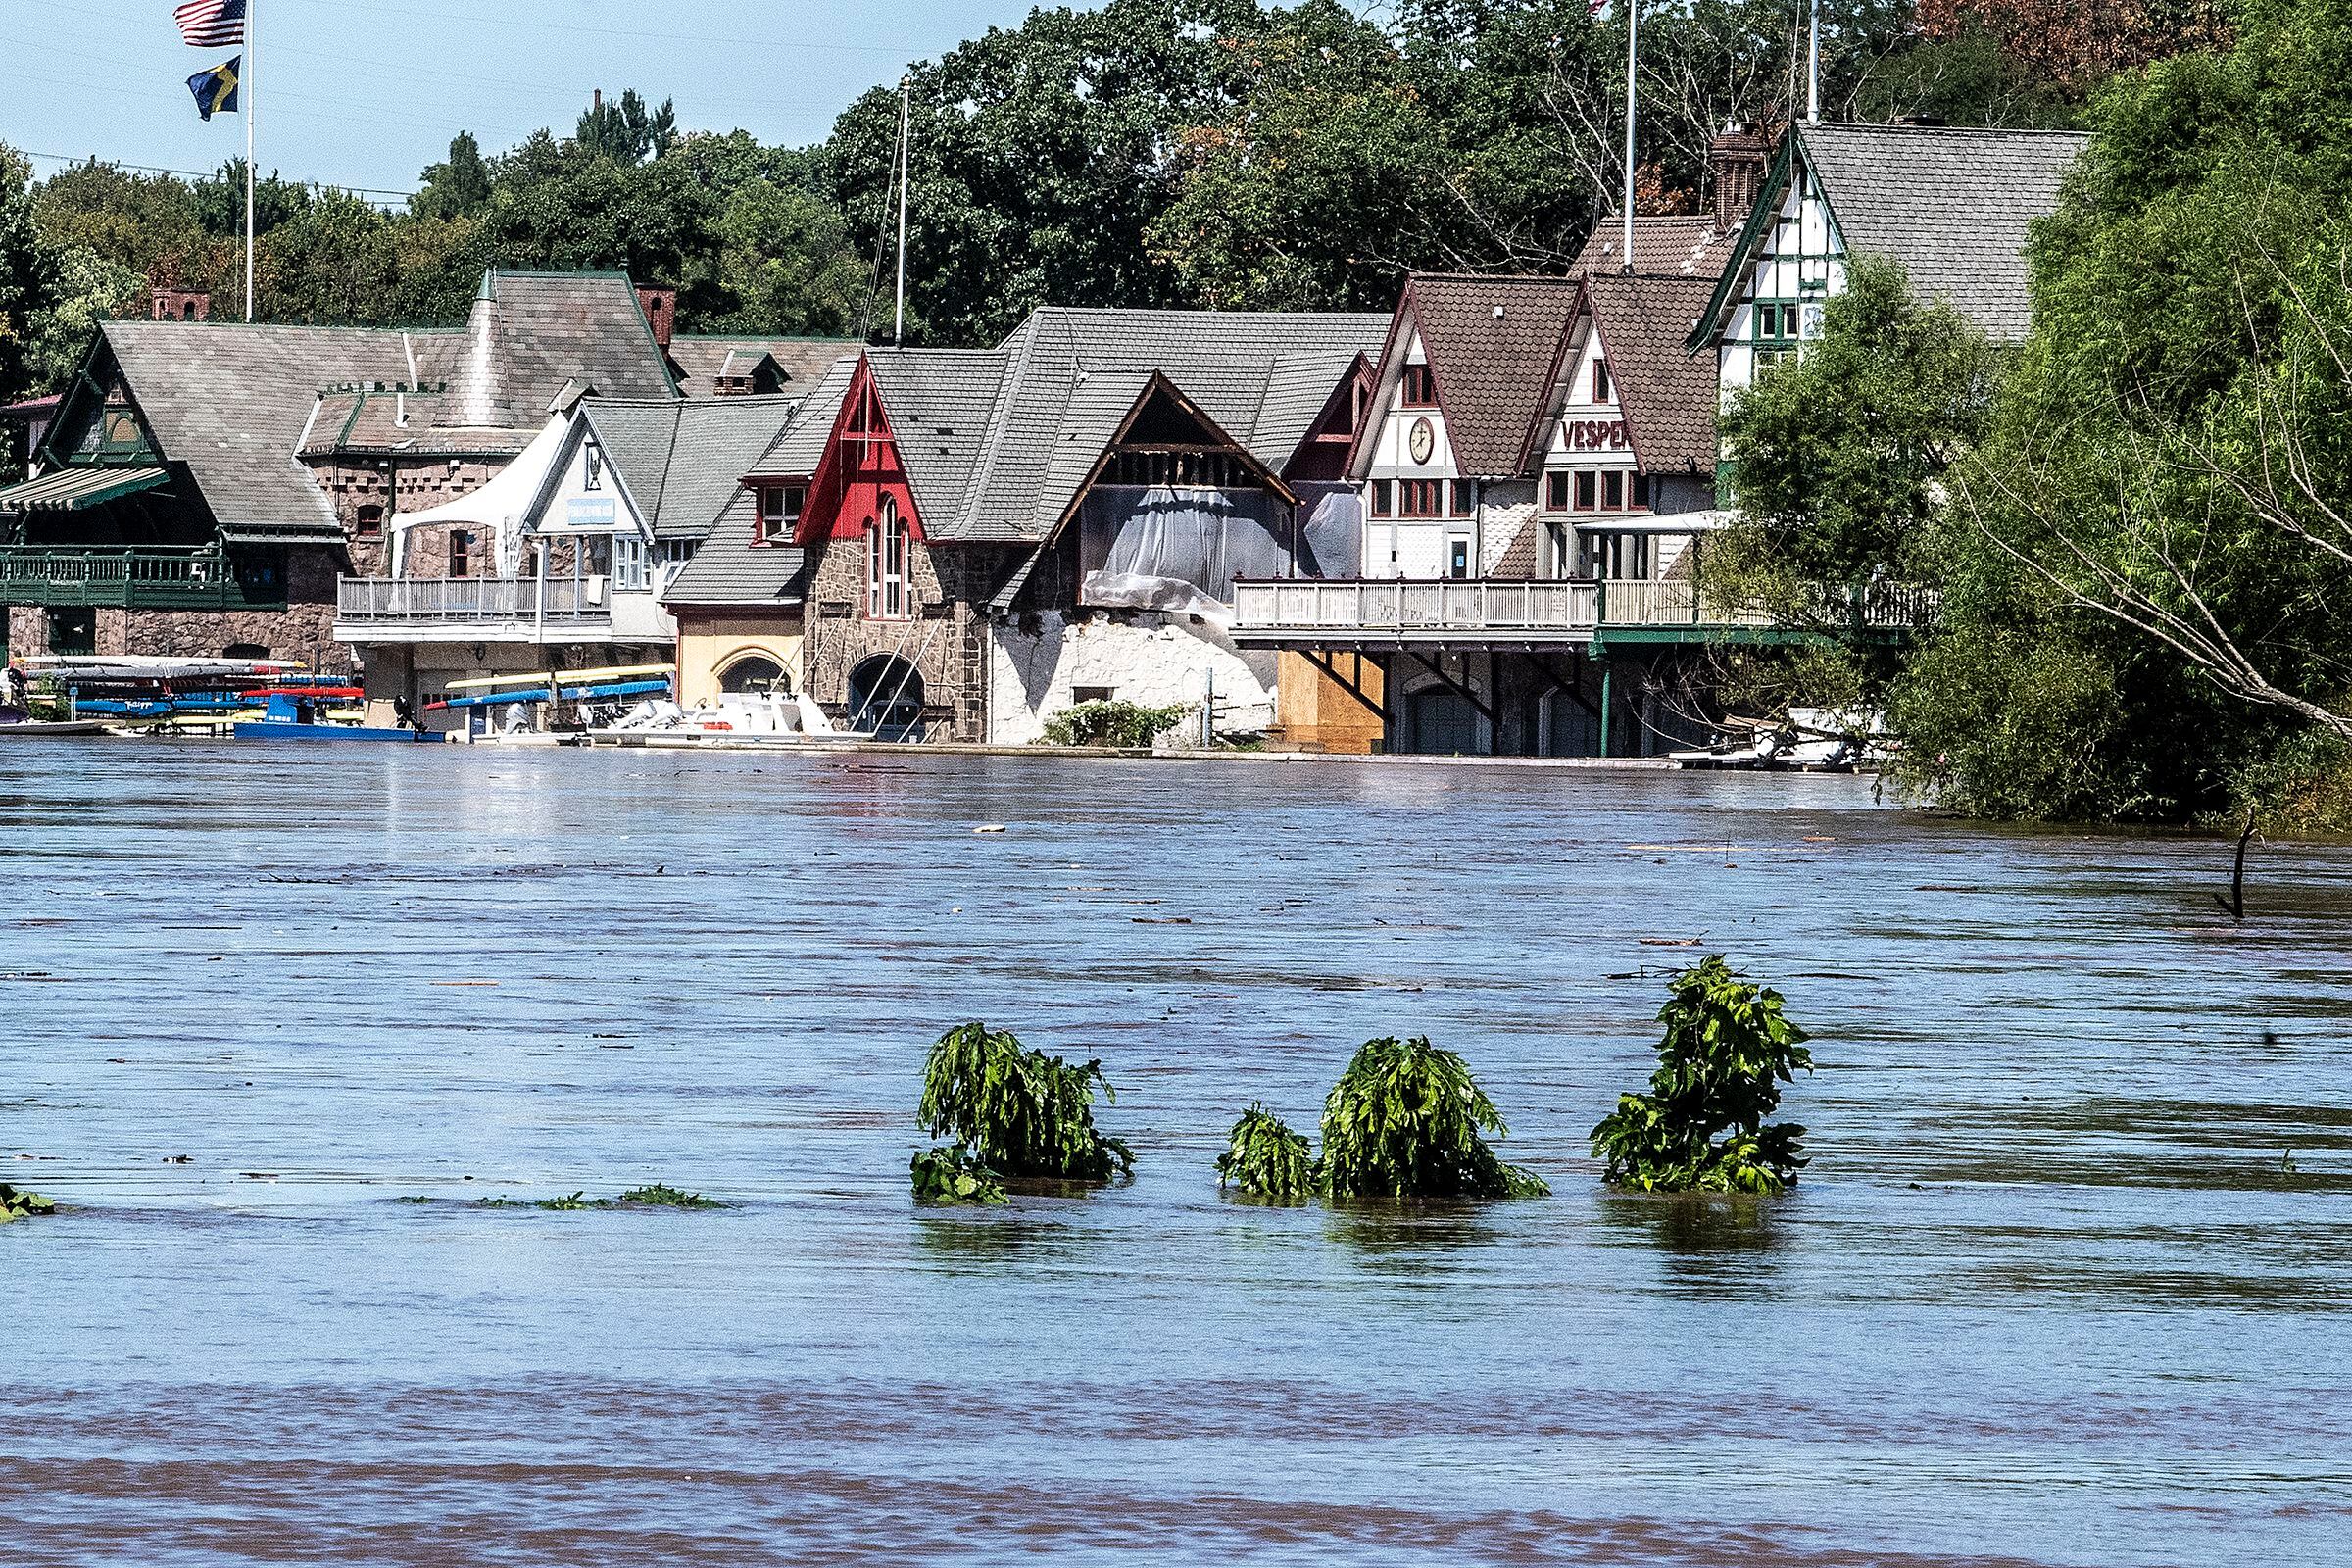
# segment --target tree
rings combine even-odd
[[[2004,74],[2044,85],[2052,94],[2080,104],[2105,79],[2178,53],[2217,48],[2228,41],[2227,7],[2212,0],[1917,0],[1917,26],[1926,39],[1941,44],[1973,36],[1991,43],[2004,63]]]
[[[666,99],[659,110],[650,110],[635,89],[625,90],[616,101],[598,97],[589,109],[583,111],[575,126],[574,143],[582,155],[628,164],[640,164],[670,151],[678,139],[673,104]]]
[[[1719,427],[1733,464],[1729,498],[1740,515],[1736,526],[1706,542],[1709,586],[1720,594],[1835,630],[1840,624],[1834,612],[1825,619],[1818,590],[1919,577],[1929,526],[1937,514],[1946,473],[1986,430],[1998,376],[1996,355],[1983,331],[1948,304],[1917,299],[1899,264],[1859,255],[1849,265],[1846,290],[1826,303],[1820,336],[1797,358],[1771,368],[1727,406]]]
[[[1508,1132],[1499,1113],[1457,1054],[1434,1047],[1425,1036],[1406,1040],[1390,1037],[1367,1042],[1356,1054],[1328,1096],[1320,1124],[1319,1185],[1332,1198],[1450,1198],[1493,1199],[1547,1196],[1548,1187],[1530,1170],[1503,1162],[1485,1137]]]
[[[1785,1016],[1781,994],[1740,980],[1719,954],[1675,976],[1658,1018],[1666,1027],[1647,1094],[1622,1095],[1617,1109],[1593,1129],[1592,1152],[1607,1161],[1606,1182],[1646,1192],[1709,1192],[1776,1195],[1794,1183],[1802,1165],[1803,1126],[1767,1123],[1794,1070],[1812,1070],[1805,1032]]]
[[[2352,57],[2352,18],[2318,2],[2256,0],[2240,10],[2240,37],[2229,53],[2181,55],[2113,81],[2093,102],[2091,146],[2031,252],[2035,320],[1981,450],[1952,472],[1943,634],[1930,644],[1897,694],[1896,712],[1921,777],[1962,803],[2009,810],[2175,817],[2221,813],[2281,787],[2281,759],[2340,768],[2352,731],[2352,685],[2336,609],[2352,592],[2352,541],[2341,498],[2352,491],[2352,84],[2334,63]],[[2080,720],[2092,745],[2062,739],[2059,770],[2021,754],[2067,734],[2058,717]],[[2021,690],[2020,670],[2041,672],[2044,682]]]
[[[907,305],[921,340],[945,344],[992,343],[1040,304],[1150,306],[1181,304],[1189,297],[1173,270],[1148,250],[1144,232],[1175,188],[1175,141],[1182,128],[1211,119],[1222,100],[1229,38],[1255,22],[1255,0],[1112,0],[1100,11],[1037,10],[1014,30],[994,29],[910,73],[912,127]],[[862,254],[881,257],[887,288],[897,208],[891,197],[900,126],[900,93],[878,87],[856,101],[838,120],[827,149],[828,184]]]
[[[1029,1178],[1102,1182],[1132,1171],[1132,1156],[1124,1142],[1098,1132],[1091,1112],[1096,1089],[1113,1098],[1098,1060],[1076,1065],[1026,1047],[1014,1036],[974,1021],[949,1031],[934,1044],[927,1058],[917,1119],[927,1136],[953,1138],[952,1146],[915,1156],[910,1169],[919,1195],[954,1200],[998,1201],[1006,1178]]]
[[[420,219],[451,219],[475,215],[489,202],[493,189],[492,172],[472,133],[462,131],[450,142],[448,160],[428,166],[422,176],[422,188],[411,200],[410,211]]]
[[[28,194],[30,165],[10,148],[0,144],[0,402],[16,401],[30,389],[34,347],[34,316],[41,306],[43,286],[41,250]]]

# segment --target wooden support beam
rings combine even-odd
[[[1381,719],[1385,729],[1393,716],[1388,702],[1389,684],[1385,679],[1382,700],[1376,704],[1357,682],[1339,672],[1335,658],[1315,650],[1303,651],[1303,657],[1331,680],[1345,690],[1368,711]],[[1363,655],[1359,653],[1353,656],[1358,662],[1358,675]]]

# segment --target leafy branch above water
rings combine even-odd
[[[1780,993],[1742,981],[1718,954],[1672,978],[1670,999],[1657,1016],[1667,1026],[1647,1094],[1622,1095],[1617,1109],[1592,1130],[1592,1152],[1607,1160],[1606,1182],[1642,1191],[1780,1194],[1796,1181],[1805,1128],[1797,1124],[1766,1124],[1795,1069],[1813,1070],[1804,1030],[1785,1016]]]
[[[1022,1045],[1018,1038],[976,1021],[949,1030],[930,1048],[917,1113],[918,1125],[928,1136],[953,1138],[954,1146],[915,1155],[910,1170],[917,1196],[947,1201],[1001,1201],[1007,1177],[1102,1182],[1132,1173],[1132,1153],[1121,1140],[1102,1134],[1095,1125],[1092,1106],[1098,1085],[1106,1103],[1116,1099],[1097,1060],[1074,1064]]]
[[[1260,1105],[1252,1105],[1230,1130],[1228,1151],[1216,1161],[1219,1179],[1250,1194],[1294,1201],[1318,1193],[1334,1199],[1498,1199],[1547,1196],[1549,1187],[1533,1172],[1500,1159],[1485,1135],[1505,1136],[1503,1120],[1458,1054],[1433,1046],[1426,1037],[1385,1037],[1362,1046],[1328,1096],[1321,1124],[1322,1153],[1313,1157],[1307,1141]]]
[[[0,1183],[0,1226],[24,1218],[53,1216],[57,1211],[57,1205],[53,1200],[38,1194],[17,1188],[5,1183]]]

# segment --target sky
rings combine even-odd
[[[992,25],[1017,24],[1032,0],[258,0],[260,168],[290,177],[395,194],[411,192],[459,129],[471,129],[487,154],[505,149],[544,124],[567,133],[595,88],[675,100],[682,128],[751,131],[765,143],[800,145],[823,139],[840,110],[869,86],[895,81],[908,62],[934,57]],[[0,0],[0,51],[9,90],[0,101],[0,140],[33,156],[38,173],[94,154],[114,162],[205,172],[243,153],[242,121],[200,121],[184,78],[238,52],[184,45],[172,19],[177,0]]]

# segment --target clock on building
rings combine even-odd
[[[1430,462],[1434,451],[1434,427],[1429,417],[1423,416],[1415,419],[1408,430],[1408,452],[1415,465],[1425,465]]]

